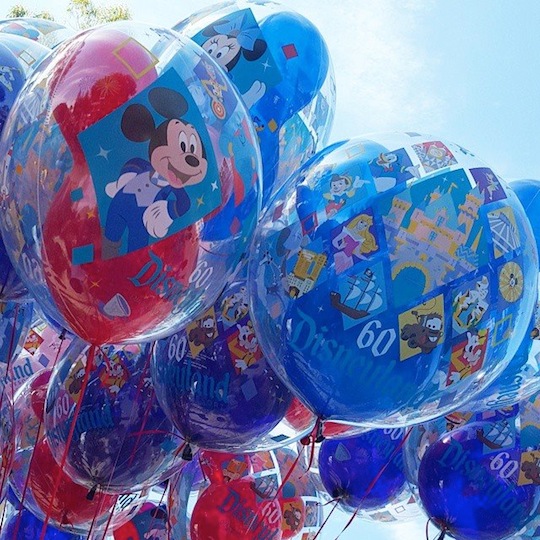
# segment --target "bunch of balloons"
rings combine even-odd
[[[23,18],[0,20],[0,499],[6,499],[0,538],[230,540],[315,539],[324,527],[327,500],[348,513],[351,520],[398,521],[424,512],[441,533],[462,540],[496,540],[531,529],[537,521],[540,480],[538,314],[539,181],[508,184],[471,152],[445,139],[412,132],[358,137],[328,145],[336,103],[333,67],[325,39],[307,18],[274,2],[237,0],[203,10],[169,28],[122,21],[76,32],[51,21]]]

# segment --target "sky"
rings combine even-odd
[[[299,12],[311,20],[325,37],[334,65],[337,89],[336,117],[331,142],[374,132],[417,131],[453,141],[470,150],[505,179],[540,178],[540,160],[534,157],[540,146],[540,31],[540,3],[536,0],[455,0],[451,2],[440,0],[282,0],[282,4]],[[156,25],[170,27],[193,12],[215,2],[205,0],[126,0],[134,19]],[[358,522],[341,536],[340,540],[357,540],[360,534],[369,540],[417,540],[425,537],[425,518],[394,527],[385,524],[373,525]],[[13,0],[35,11],[46,9],[61,22],[65,22],[67,0]],[[346,516],[337,516],[320,536],[323,540],[336,538],[347,520]],[[9,0],[4,0],[1,6],[10,6]]]

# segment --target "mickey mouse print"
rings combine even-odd
[[[125,104],[80,134],[79,139],[92,174],[102,232],[102,258],[109,259],[143,248],[186,228],[208,215],[220,205],[222,196],[217,167],[210,139],[203,119],[189,91],[176,71],[169,69],[144,90]],[[109,150],[111,138],[115,141],[114,152]]]

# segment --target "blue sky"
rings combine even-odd
[[[336,120],[331,140],[338,140],[373,132],[414,131],[429,133],[451,140],[472,151],[506,179],[540,178],[540,161],[534,157],[540,146],[540,31],[540,3],[536,0],[455,0],[451,2],[440,0],[284,0],[283,4],[296,10],[312,20],[325,36],[334,62],[337,84]],[[206,0],[125,0],[135,19],[170,27],[194,11],[214,3]],[[424,537],[425,517],[415,522],[394,527],[387,525],[370,525],[360,521],[339,537],[344,540],[356,540],[360,533],[366,538],[376,540],[417,540]],[[15,0],[34,10],[47,9],[62,22],[67,0]],[[348,518],[339,516],[323,531],[322,539],[334,539]],[[10,6],[9,0],[1,5]]]

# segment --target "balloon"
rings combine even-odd
[[[192,540],[235,540],[239,538],[246,540],[255,540],[263,537],[268,539],[277,540],[282,539],[281,526],[281,510],[278,502],[268,497],[260,496],[256,490],[254,480],[246,477],[223,484],[212,484],[203,493],[195,505],[192,516],[190,530]]]
[[[294,171],[317,151],[324,147],[330,133],[335,107],[334,75],[326,43],[314,25],[301,15],[278,4],[238,1],[198,12],[172,27],[200,44],[215,59],[242,95],[257,129],[263,162],[263,203],[268,202],[269,198]]]
[[[6,125],[0,157],[10,154],[10,161],[4,160],[0,184],[7,189],[0,225],[9,256],[48,318],[92,344],[140,342],[167,335],[210,307],[242,257],[259,209],[259,181],[260,159],[250,118],[236,94],[208,55],[172,31],[129,22],[117,22],[91,29],[70,39],[44,59],[19,96]],[[215,103],[217,121],[210,124],[199,111],[201,106]],[[214,84],[220,87],[222,101],[213,100],[204,88]]]
[[[15,380],[23,378],[20,367],[18,366],[17,359],[24,344],[32,321],[33,309],[33,302],[25,303],[8,302],[4,303],[0,303],[0,396],[6,392],[13,397],[17,385]]]
[[[135,516],[127,523],[113,530],[113,535],[114,540],[157,540],[166,539],[167,510],[165,505],[161,503],[162,496],[158,498],[154,497],[154,502],[149,501],[143,504]]]
[[[515,422],[492,422],[484,421],[471,423],[454,430],[429,446],[420,463],[418,478],[419,493],[423,506],[433,523],[457,540],[497,540],[505,538],[516,532],[532,518],[532,512],[536,507],[536,497],[538,490],[536,455],[538,451],[530,450],[523,439],[524,432],[519,433]],[[540,448],[540,439],[537,435],[533,448]]]
[[[403,436],[403,429],[374,430],[354,437],[322,441],[319,453],[319,471],[326,491],[345,508],[355,508],[372,509],[377,508],[389,502],[404,488],[405,480],[401,447]]]
[[[0,502],[3,501],[8,489],[8,477],[10,473],[12,465],[14,452],[14,431],[15,413],[13,404],[10,399],[3,399],[0,405]]]
[[[247,476],[251,475],[251,462],[248,454],[235,454],[220,452],[213,452],[206,450],[201,450],[198,455],[201,468],[205,477],[212,483],[225,483]]]
[[[180,332],[158,342],[152,361],[152,376],[159,402],[187,442],[206,449],[233,452],[254,451],[262,447],[261,439],[280,423],[293,397],[270,367],[259,346],[248,309],[245,280],[239,280],[226,288],[214,306]],[[282,437],[270,438],[269,444],[273,446],[286,444]]]
[[[77,340],[68,350],[50,382],[46,405],[45,428],[55,460],[60,463],[66,454],[64,469],[71,478],[93,490],[97,487],[109,493],[122,493],[158,483],[176,472],[182,464],[178,451],[183,442],[158,404],[150,375],[151,344],[117,346],[113,345],[104,346],[93,352],[91,347]],[[92,362],[86,387],[83,391],[87,362]],[[70,434],[74,422],[74,431]]]
[[[529,222],[515,194],[479,160],[458,145],[413,133],[384,135],[338,143],[315,156],[276,195],[262,217],[252,243],[248,283],[255,330],[269,362],[303,403],[322,419],[372,427],[401,426],[443,415],[455,409],[491,383],[511,360],[526,332],[536,298],[523,292],[536,289],[538,259]]]
[[[30,39],[13,34],[0,32],[0,43],[9,49],[17,58],[25,76],[28,77],[34,70],[43,58],[45,58],[50,52],[49,48]]]
[[[514,192],[522,204],[531,224],[537,248],[540,253],[540,218],[539,214],[540,208],[540,180],[528,179],[524,180],[514,180],[509,182],[509,186]]]
[[[28,510],[22,509],[22,510],[13,512],[0,531],[0,540],[35,540],[41,538],[42,529],[44,524]],[[44,536],[44,540],[83,540],[83,537],[64,532],[48,525]]]
[[[51,49],[55,47],[66,39],[74,35],[74,30],[68,28],[54,21],[46,19],[27,17],[13,18],[0,20],[0,33],[5,33],[23,37],[37,42]]]
[[[61,356],[61,352],[65,352],[71,340],[71,336],[61,336],[58,332],[42,321],[34,319],[32,326],[26,335],[19,354],[12,361],[11,365],[12,367],[2,380],[7,391],[12,395],[19,388],[33,375],[48,368],[52,369],[57,361]]]
[[[2,66],[2,71],[3,81],[0,85],[0,134],[2,133],[5,123],[12,108],[15,100],[26,80],[26,75],[21,64],[13,52],[0,41],[0,66]],[[28,292],[16,274],[14,269],[9,259],[4,243],[0,240],[0,300],[4,301],[13,300],[28,299]],[[2,155],[3,150],[0,150],[0,158],[7,160],[11,159],[9,155]],[[5,190],[0,188],[0,194],[2,198],[6,196]]]
[[[538,285],[535,289],[537,304],[524,339],[509,364],[500,376],[477,396],[470,401],[466,406],[472,410],[480,410],[507,407],[526,399],[540,390],[540,302],[538,298]],[[538,249],[540,243],[540,196],[540,180],[517,180],[509,183],[510,187],[517,196],[523,207],[532,227],[535,243]]]

